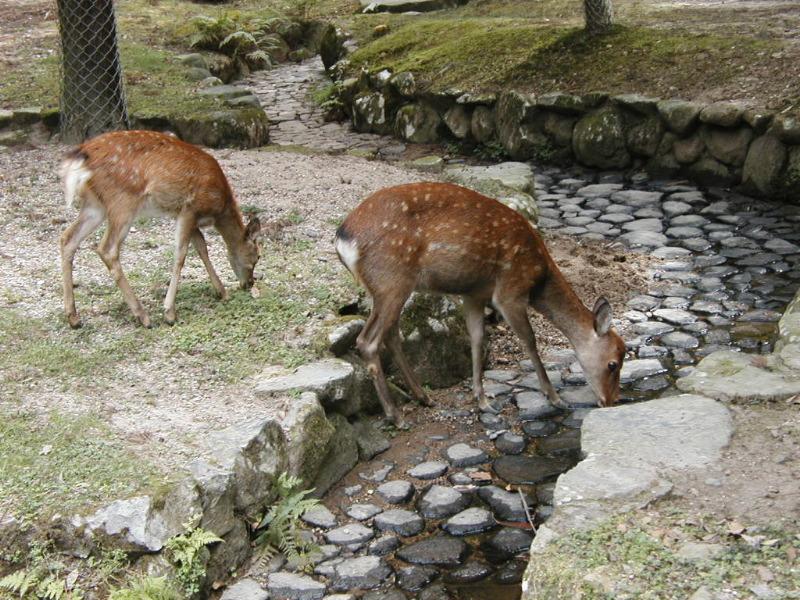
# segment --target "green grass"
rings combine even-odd
[[[159,477],[154,469],[123,448],[96,416],[67,416],[52,412],[46,422],[37,417],[3,410],[0,414],[0,513],[7,511],[33,520],[57,512],[64,515],[103,501],[130,496],[158,483]]]
[[[765,54],[780,49],[781,43],[777,41],[682,32],[670,32],[642,27],[618,27],[608,35],[588,36],[581,28],[545,26],[528,19],[430,18],[406,22],[387,35],[365,45],[352,56],[353,72],[363,67],[371,69],[389,68],[395,72],[410,71],[436,91],[454,87],[470,90],[495,90],[505,86],[540,93],[552,91],[631,91],[632,82],[638,92],[668,95],[670,89],[723,84],[762,59]],[[695,74],[700,71],[705,73],[700,83]]]
[[[531,598],[554,598],[559,597],[606,598],[606,594],[583,579],[589,573],[601,573],[628,597],[656,599],[689,598],[701,585],[713,590],[734,589],[748,597],[750,586],[762,581],[758,571],[759,567],[769,569],[775,578],[769,585],[774,590],[797,590],[800,585],[800,570],[791,558],[800,548],[800,540],[791,529],[778,524],[749,534],[761,536],[764,543],[759,546],[750,545],[745,539],[728,535],[725,522],[715,517],[705,518],[701,515],[686,516],[677,512],[655,518],[650,515],[645,525],[638,514],[615,518],[592,529],[573,532],[557,540],[532,562]],[[705,538],[725,545],[725,551],[708,561],[690,563],[680,560],[675,553],[685,541],[702,542]],[[660,537],[664,532],[683,541],[667,544]]]

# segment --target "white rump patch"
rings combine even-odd
[[[78,207],[78,201],[81,197],[82,192],[85,185],[91,177],[92,174],[90,170],[84,167],[84,159],[80,158],[71,158],[63,161],[61,166],[60,173],[64,188],[66,207]]]
[[[357,242],[353,239],[345,241],[338,237],[336,237],[334,244],[337,253],[342,261],[350,272],[354,275],[356,275],[356,268],[359,257],[359,251],[357,246]]]

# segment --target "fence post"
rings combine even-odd
[[[62,55],[61,70],[60,127],[63,140],[72,143],[80,142],[104,131],[129,127],[122,77],[122,71],[117,42],[116,24],[113,0],[57,0]]]

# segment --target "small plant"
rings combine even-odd
[[[489,142],[489,143],[477,145],[473,150],[473,154],[480,160],[490,162],[495,162],[505,160],[507,156],[505,149],[500,142]]]
[[[6,591],[16,595],[20,600],[82,600],[83,596],[82,591],[78,588],[68,591],[65,579],[62,575],[64,567],[60,562],[54,560],[47,546],[37,542],[32,542],[29,554],[29,564],[25,567],[0,579],[0,591]]]
[[[129,588],[112,590],[108,600],[184,600],[183,596],[166,577],[142,577]]]
[[[206,563],[210,553],[206,546],[224,541],[213,533],[194,526],[191,522],[185,525],[187,532],[170,538],[165,545],[170,562],[176,567],[176,575],[183,591],[190,598],[200,592],[201,586],[206,574]]]
[[[225,38],[239,29],[236,16],[231,14],[225,14],[217,18],[202,15],[196,17],[190,22],[195,31],[189,38],[190,47],[209,50],[217,50],[222,42]]]
[[[283,552],[287,559],[298,564],[301,568],[305,568],[310,564],[311,554],[318,549],[316,545],[303,538],[299,526],[299,519],[306,512],[320,503],[317,499],[306,498],[313,490],[301,490],[302,481],[296,477],[283,473],[276,479],[278,500],[272,505],[259,525],[259,529],[267,528],[256,537],[255,544],[262,546],[265,559],[269,560],[279,552]]]
[[[235,60],[242,62],[255,69],[262,68],[268,68],[272,66],[271,58],[269,54],[260,48],[253,34],[243,31],[235,31],[224,38],[219,45],[219,50],[230,56]]]

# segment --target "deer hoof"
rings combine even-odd
[[[426,407],[429,407],[433,406],[433,402],[426,393],[422,392],[424,393],[417,395],[416,400],[422,405]]]
[[[176,314],[174,310],[169,310],[164,313],[165,322],[169,325],[174,325],[176,321]]]
[[[500,411],[491,404],[485,397],[478,398],[478,403],[479,409],[483,412],[487,412],[493,414],[498,414]]]
[[[143,327],[148,328],[148,329],[152,327],[150,319],[148,315],[146,314],[142,314],[139,318],[140,322]]]
[[[73,329],[77,329],[81,327],[82,323],[80,317],[76,314],[68,314],[67,318],[69,326]]]

